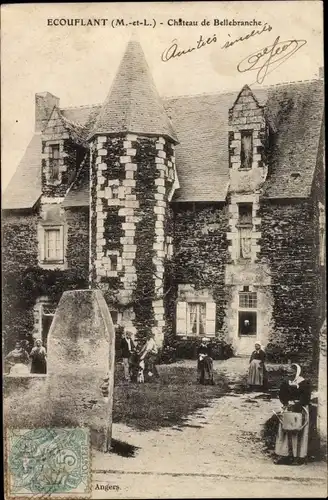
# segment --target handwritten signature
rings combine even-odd
[[[263,48],[248,56],[237,65],[237,70],[242,73],[249,71],[258,71],[256,79],[257,83],[262,84],[267,74],[270,73],[288,59],[308,42],[305,40],[292,40],[280,41],[280,35],[275,40],[273,44]],[[276,65],[270,72],[268,70],[271,65]]]

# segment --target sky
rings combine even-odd
[[[2,189],[6,188],[34,132],[35,93],[48,91],[60,98],[60,106],[65,107],[101,103],[106,98],[127,44],[131,36],[140,41],[159,93],[163,96],[188,95],[227,91],[238,91],[246,84],[257,86],[317,78],[323,63],[323,32],[322,1],[312,1],[228,2],[192,2],[37,4],[4,5],[1,9],[2,26],[1,47],[1,109]],[[263,54],[259,61],[266,60],[262,50],[273,45],[278,36],[278,41],[299,40],[297,45],[294,41],[287,50],[291,51],[297,46],[298,50],[271,66],[263,82],[257,83],[257,71],[237,71],[238,64],[252,54]],[[56,19],[96,19],[106,19],[103,26],[60,26],[48,25]],[[161,56],[175,42],[180,50],[196,47],[200,38],[213,40],[209,44],[164,62]],[[251,21],[262,22],[261,26],[234,26],[214,25],[215,21]],[[261,32],[225,48],[221,47],[228,41],[233,41],[250,34],[254,30]],[[178,20],[198,22],[198,26],[168,26]],[[125,26],[112,26],[112,20],[124,19]],[[239,69],[247,69],[245,61]],[[146,20],[149,26],[139,25]],[[205,27],[202,21],[210,22]]]

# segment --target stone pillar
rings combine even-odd
[[[86,427],[90,429],[92,446],[104,452],[108,450],[111,438],[113,387],[114,373],[115,339],[114,329],[108,308],[101,292],[97,290],[77,290],[64,292],[57,308],[48,337],[48,371],[47,386],[49,398],[47,403],[50,407],[51,421],[48,426],[63,427]],[[108,398],[103,397],[101,388],[106,378],[109,378]]]

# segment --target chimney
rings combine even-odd
[[[323,67],[319,67],[319,79],[323,79],[324,77],[324,69]]]
[[[45,128],[53,110],[55,106],[59,108],[59,98],[55,96],[48,92],[44,92],[35,94],[35,132],[42,132]]]

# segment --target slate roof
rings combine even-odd
[[[265,105],[265,112],[275,133],[270,160],[270,173],[263,187],[263,197],[272,198],[305,198],[309,196],[316,162],[321,126],[323,122],[324,94],[323,79],[257,88],[252,90],[260,105]],[[163,102],[167,115],[173,121],[179,142],[176,146],[176,165],[180,186],[173,199],[180,202],[215,201],[224,201],[228,192],[229,180],[228,149],[228,112],[238,95],[238,91],[229,93],[207,94],[183,97],[165,98]],[[17,171],[8,187],[3,200],[3,208],[23,208],[34,205],[40,195],[41,144],[37,150],[32,140]],[[61,109],[62,115],[71,122],[84,126],[88,132],[92,128],[101,107],[97,106]],[[89,205],[88,175],[78,181],[76,188],[71,189],[65,201],[67,207]],[[7,191],[11,192],[11,203]]]
[[[5,209],[19,209],[32,208],[38,200],[42,194],[41,189],[41,133],[35,133],[25,151],[24,155],[8,185],[2,199],[2,207]]]
[[[109,93],[100,111],[90,137],[96,134],[110,134],[125,133],[129,132],[139,134],[160,135],[169,137],[177,142],[176,134],[172,125],[166,114],[162,101],[158,93],[148,66],[142,49],[138,41],[131,40],[128,45]]]
[[[274,199],[287,198],[305,198],[310,196],[313,178],[317,157],[323,119],[324,99],[324,88],[322,79],[314,81],[288,85],[279,85],[268,90],[267,101],[266,105],[269,110],[277,131],[274,137],[272,150],[269,161],[271,172],[264,185],[263,197]]]

